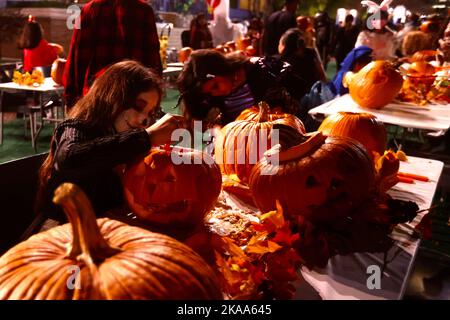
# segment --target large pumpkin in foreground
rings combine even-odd
[[[362,107],[367,108],[380,109],[392,101],[397,95],[402,87],[403,81],[403,77],[394,67],[389,61],[373,61],[360,70],[359,73],[346,75],[346,81],[349,88],[349,93],[355,102]]]
[[[27,300],[62,300],[81,299],[85,300],[100,299],[116,300],[129,299],[221,299],[221,292],[213,272],[199,255],[183,244],[165,235],[154,233],[113,220],[105,218],[96,220],[91,204],[82,190],[71,184],[64,184],[56,190],[54,201],[62,206],[71,224],[59,226],[33,236],[11,249],[0,258],[0,299]]]
[[[146,157],[134,164],[127,167],[124,174],[123,181],[125,197],[130,207],[140,220],[160,226],[179,227],[185,229],[193,229],[201,223],[207,211],[212,208],[220,193],[221,187],[221,176],[220,169],[209,155],[195,149],[172,147],[158,147],[151,150]]]
[[[220,166],[222,173],[228,175],[236,175],[243,183],[247,183],[252,168],[263,155],[265,151],[269,150],[273,145],[278,144],[272,142],[274,130],[278,125],[284,125],[292,128],[299,133],[304,133],[305,129],[301,121],[293,115],[282,113],[278,111],[272,112],[266,103],[260,102],[258,108],[252,108],[243,112],[238,118],[246,120],[240,120],[230,123],[223,127],[215,144],[215,160]]]
[[[383,123],[377,120],[376,116],[366,113],[338,112],[327,117],[322,123],[318,130],[328,136],[346,137],[355,139],[361,143],[366,149],[370,157],[374,159],[374,152],[378,153],[378,155],[383,155],[386,148],[387,140],[387,134],[386,129]]]
[[[280,150],[276,147],[269,151],[253,169],[250,180],[250,188],[253,194],[254,202],[263,213],[276,209],[276,201],[278,200],[285,210],[286,214],[294,219],[300,216],[317,223],[331,223],[346,216],[369,196],[374,187],[374,167],[363,146],[353,139],[333,137],[325,137],[322,133],[318,132],[313,134],[304,142],[298,144],[286,150]],[[278,163],[274,161],[276,156]]]

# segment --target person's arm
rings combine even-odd
[[[80,18],[80,25],[81,29],[74,29],[71,42],[64,73],[63,80],[65,90],[64,94],[68,108],[70,109],[82,95],[83,91],[84,83],[88,66],[91,60],[94,49],[94,41],[93,36],[96,32],[91,28],[95,27],[90,23],[90,18],[86,12],[89,7],[86,5],[82,10]]]
[[[87,134],[85,129],[79,124],[66,125],[59,136],[55,157],[55,163],[60,170],[73,171],[82,170],[94,173],[99,169],[112,168],[120,164],[123,164],[142,154],[149,150],[152,145],[157,146],[170,143],[172,134],[175,129],[187,127],[182,116],[167,114],[151,126],[145,129],[137,129],[116,134],[92,139]]]
[[[144,24],[142,31],[144,39],[142,48],[144,55],[144,59],[143,64],[151,68],[161,75],[163,70],[160,54],[160,44],[157,30],[156,25],[156,21],[153,9],[149,6],[146,17],[145,17],[143,22]]]
[[[67,126],[64,130],[60,137],[55,156],[55,164],[58,170],[65,172],[77,171],[90,172],[94,174],[96,171],[114,167],[120,164],[123,164],[144,153],[149,150],[151,145],[148,133],[142,129],[125,132],[109,136],[92,139],[88,139],[86,132],[75,126]]]

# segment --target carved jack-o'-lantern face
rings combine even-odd
[[[280,152],[271,150],[268,153],[275,152],[279,155],[279,164],[271,163],[266,156],[253,168],[250,178],[250,187],[256,204],[264,213],[275,209],[277,199],[286,210],[287,215],[294,218],[302,216],[314,222],[323,223],[329,223],[346,216],[363,201],[367,198],[374,186],[374,171],[372,162],[362,145],[352,139],[332,137],[327,138],[320,133],[316,133],[305,142]],[[270,171],[274,174],[266,174]]]
[[[199,151],[188,149],[175,149],[167,150],[163,148],[155,148],[141,161],[127,168],[124,177],[125,196],[131,208],[139,218],[145,221],[159,225],[169,225],[174,227],[178,225],[185,227],[194,226],[201,222],[206,212],[212,207],[220,192],[221,186],[221,177],[219,168],[209,156]],[[191,163],[175,164],[173,160],[182,156]]]
[[[396,97],[403,85],[403,77],[394,67],[389,61],[373,61],[360,70],[357,74],[348,73],[345,80],[349,88],[350,97],[360,106],[364,108],[380,109],[392,101]]]

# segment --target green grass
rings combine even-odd
[[[334,59],[330,61],[329,62],[327,66],[326,73],[328,80],[331,80],[335,76],[337,68],[336,63],[336,62]]]
[[[22,119],[15,119],[4,123],[4,128],[3,143],[0,147],[0,163],[32,155],[36,152],[32,149],[29,127],[25,137],[24,120]],[[49,148],[53,127],[51,124],[43,127],[38,140],[38,153],[47,151]]]

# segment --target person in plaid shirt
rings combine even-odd
[[[65,98],[69,110],[79,98],[83,96],[97,76],[103,72],[108,66],[125,59],[135,60],[152,69],[161,75],[162,67],[160,56],[160,45],[156,27],[154,11],[151,6],[142,0],[92,0],[81,9],[80,23],[80,29],[74,29],[64,74]]]

